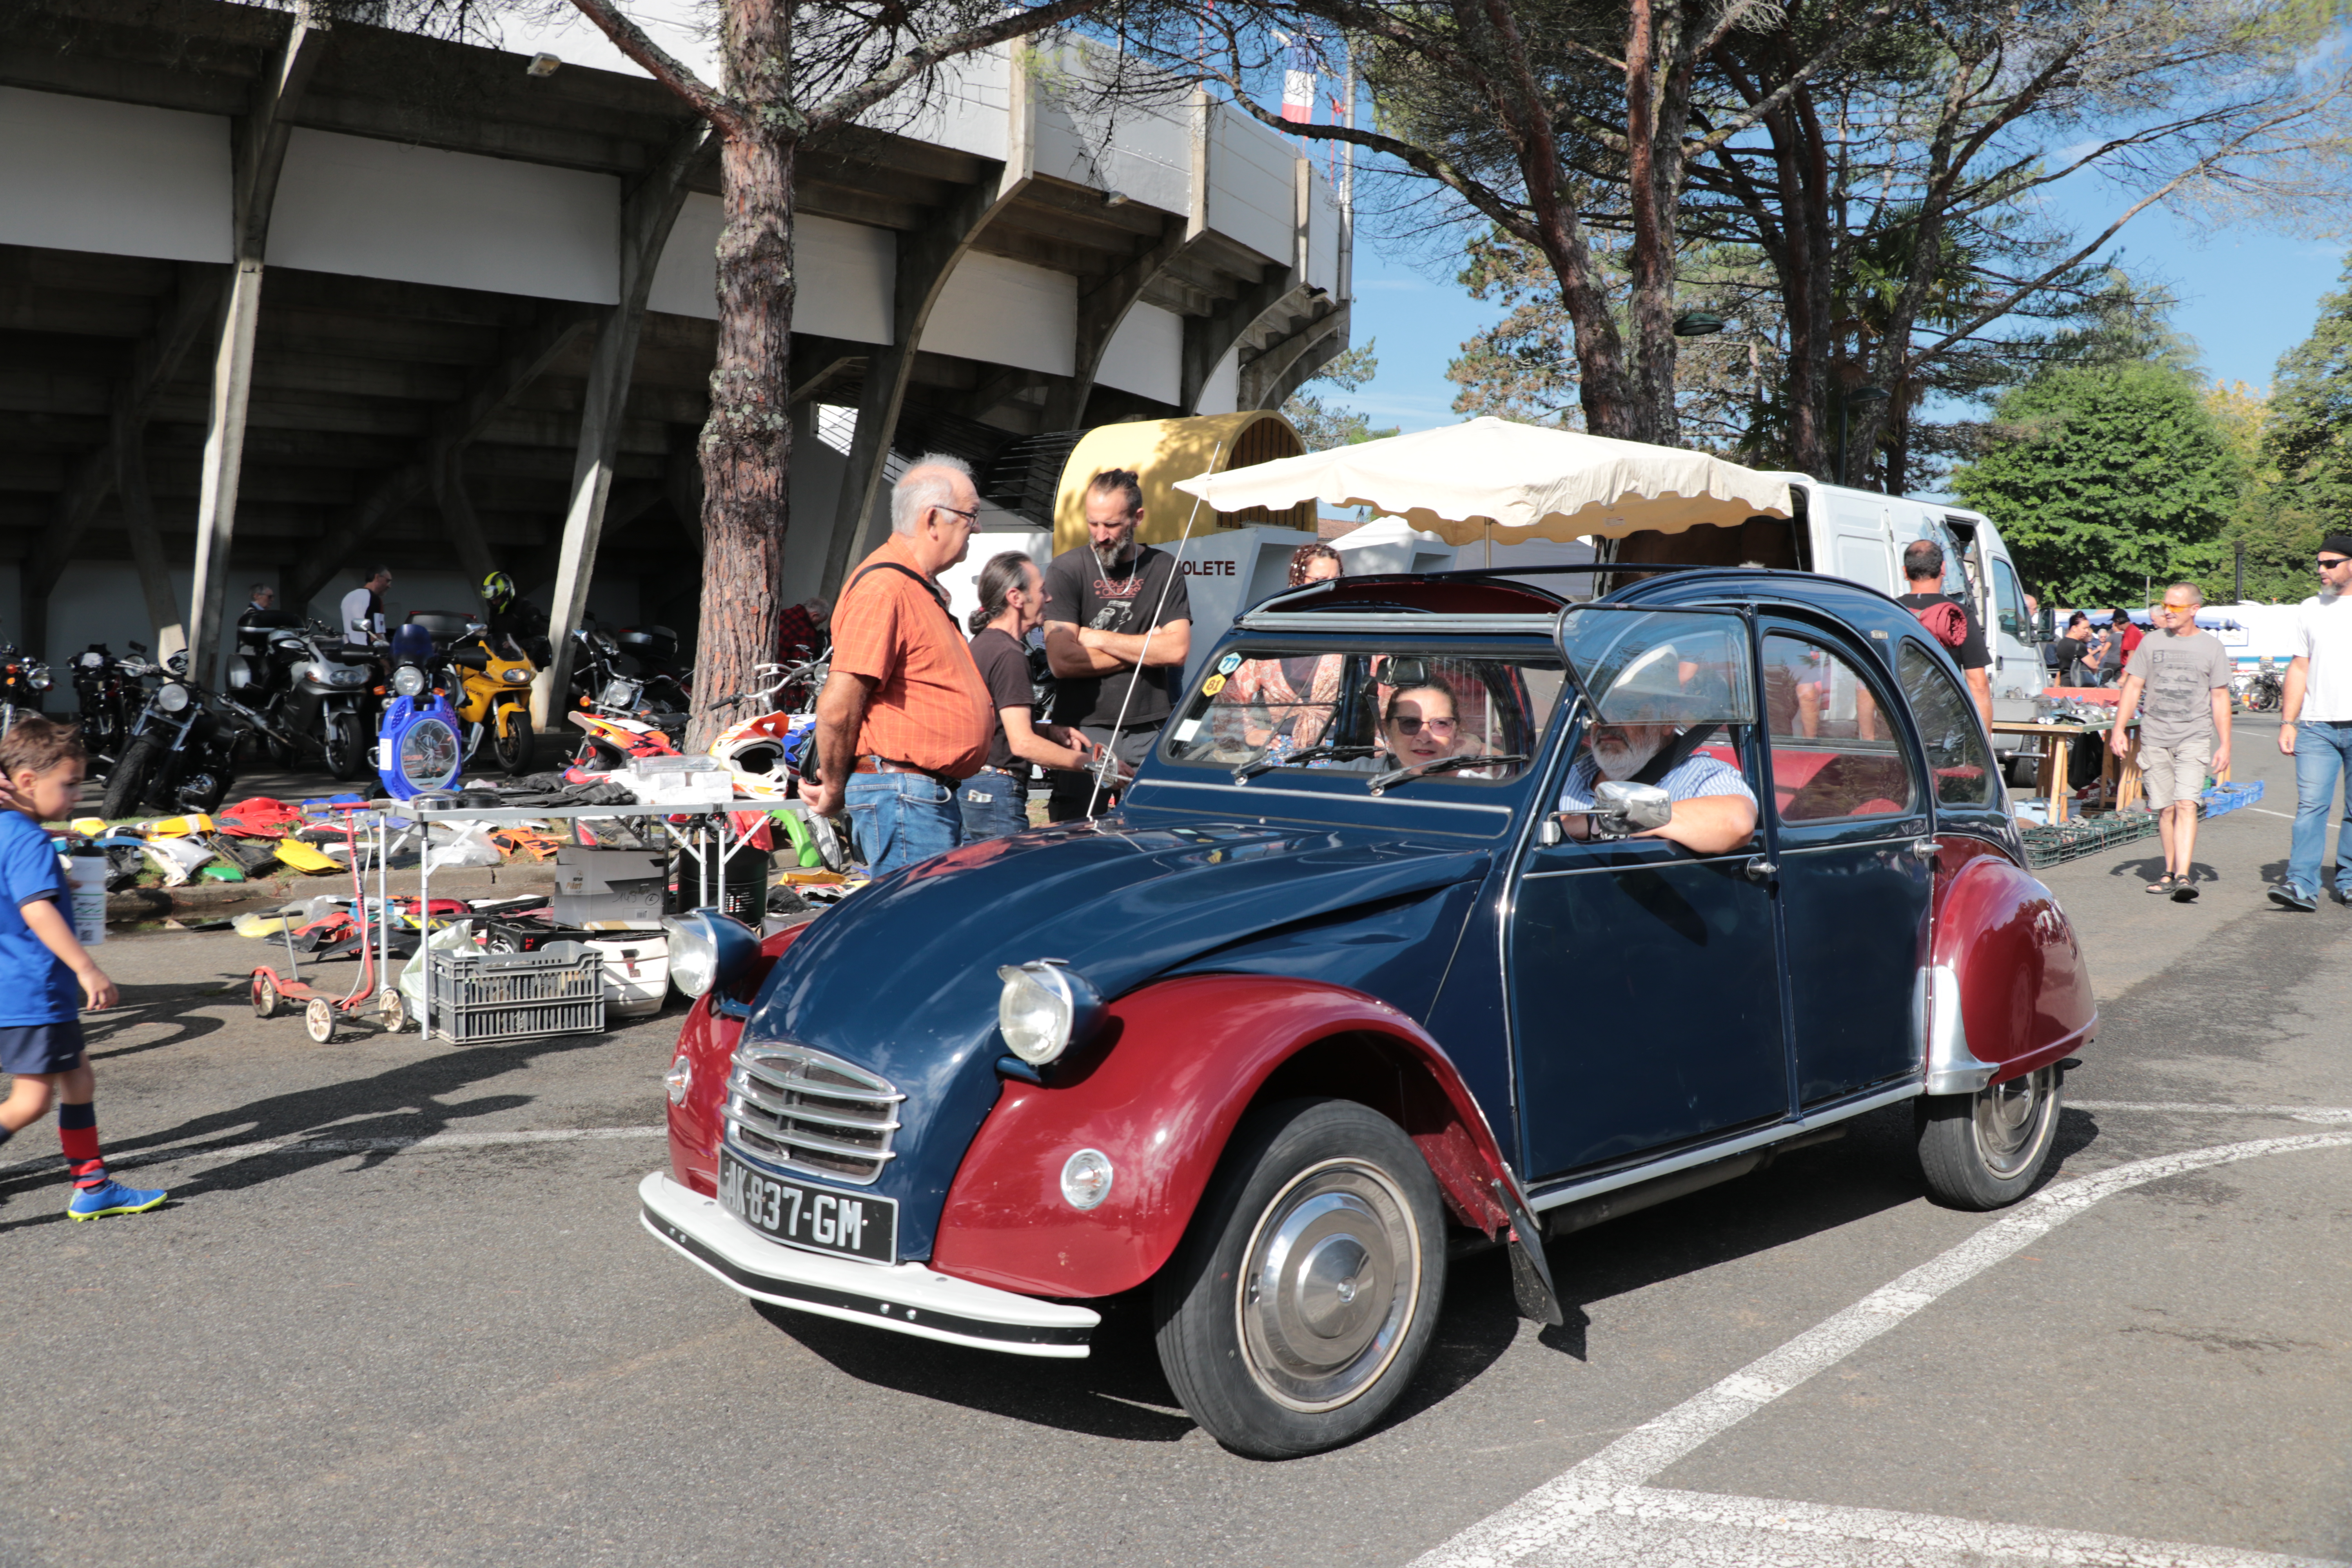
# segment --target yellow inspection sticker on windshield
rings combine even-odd
[[[1226,678],[1223,675],[1213,675],[1203,683],[1202,695],[1210,697],[1214,697],[1223,690],[1226,683]]]

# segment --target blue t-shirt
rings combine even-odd
[[[1757,804],[1755,795],[1738,771],[1703,752],[1695,752],[1668,771],[1660,784],[1674,802],[1713,796],[1734,795],[1745,798],[1752,807]],[[1598,781],[1597,764],[1588,751],[1571,769],[1558,802],[1557,810],[1570,814],[1589,811]]]
[[[55,843],[23,812],[0,808],[0,1028],[72,1021],[79,1016],[82,996],[79,984],[66,963],[52,953],[23,919],[21,905],[46,899],[56,900],[70,921],[71,893]]]

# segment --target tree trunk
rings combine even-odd
[[[714,704],[760,686],[756,665],[773,658],[780,633],[782,548],[788,520],[790,451],[790,344],[796,289],[793,249],[794,140],[777,132],[769,117],[753,115],[721,144],[720,162],[726,223],[717,245],[718,341],[710,384],[710,411],[699,442],[704,555],[689,752],[704,750],[726,724],[749,715]],[[738,97],[755,104],[789,103],[790,11],[776,0],[729,0],[721,34],[729,84]]]
[[[1677,433],[1674,396],[1673,296],[1675,267],[1672,233],[1672,201],[1665,198],[1664,172],[1658,167],[1659,103],[1655,54],[1658,28],[1652,0],[1632,0],[1628,15],[1625,63],[1628,183],[1632,225],[1630,312],[1634,343],[1631,380],[1633,406],[1627,435],[1635,439],[1672,444]],[[1670,15],[1675,9],[1674,0],[1664,0]]]

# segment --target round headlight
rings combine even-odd
[[[758,955],[761,939],[742,922],[714,910],[703,909],[666,919],[662,923],[668,935],[669,976],[680,993],[697,998],[736,979]]]
[[[403,665],[394,671],[392,679],[393,689],[397,694],[407,697],[415,697],[423,692],[426,684],[425,672],[416,666]]]
[[[682,1104],[690,1089],[691,1082],[691,1064],[689,1059],[682,1054],[663,1075],[668,1100],[674,1105]],[[1067,1180],[1066,1175],[1065,1184],[1066,1191]]]
[[[35,690],[47,690],[53,685],[52,678],[46,668],[37,668],[30,676],[29,683]]]
[[[189,706],[192,700],[190,691],[184,685],[174,682],[163,685],[156,692],[155,702],[159,709],[167,713],[178,713]]]
[[[1043,1066],[1057,1058],[1092,1023],[1100,1005],[1092,985],[1057,963],[1036,961],[1020,965],[1000,967],[998,973],[1003,984],[999,1005],[1000,1031],[1013,1055],[1033,1066]]]
[[[1080,1149],[1067,1159],[1061,1173],[1060,1187],[1066,1201],[1079,1210],[1091,1210],[1106,1199],[1112,1187],[1114,1172],[1108,1156],[1095,1149]]]

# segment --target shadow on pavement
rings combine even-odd
[[[225,1020],[197,1011],[219,1006],[222,996],[211,987],[179,984],[121,984],[121,1003],[115,1010],[82,1019],[86,1055],[93,1064],[190,1042],[214,1034],[225,1027]],[[135,1028],[152,1024],[169,1024],[174,1026],[171,1033],[151,1040],[110,1047],[110,1043]]]

